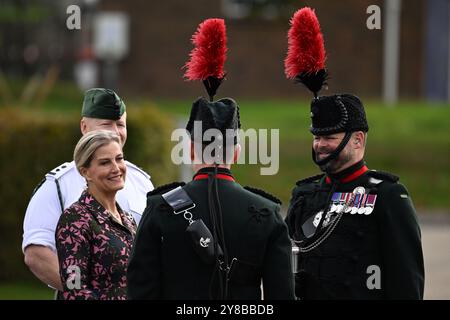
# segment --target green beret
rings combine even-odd
[[[85,117],[103,119],[116,120],[120,119],[123,114],[126,110],[125,104],[123,101],[113,90],[101,88],[94,88],[85,92],[81,116]]]

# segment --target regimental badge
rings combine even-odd
[[[317,228],[319,224],[322,217],[323,211],[321,211],[317,213],[314,218],[313,223],[314,227],[316,227]]]

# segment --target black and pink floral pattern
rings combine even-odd
[[[71,300],[76,299],[96,299],[100,300],[111,299],[126,300],[126,275],[128,260],[136,230],[136,224],[131,215],[123,211],[118,206],[123,225],[115,222],[106,209],[91,195],[85,190],[78,201],[65,210],[59,220],[55,235],[61,278],[64,290],[62,294],[63,299]],[[77,275],[79,280],[79,287],[76,281]]]

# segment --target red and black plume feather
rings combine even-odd
[[[217,90],[223,80],[225,75],[224,69],[224,65],[226,58],[227,47],[226,46],[226,29],[224,19],[212,19],[204,20],[199,26],[196,32],[192,37],[192,42],[195,46],[190,55],[190,59],[185,65],[186,71],[184,77],[188,80],[202,80],[209,95],[211,102]]]
[[[295,80],[304,84],[317,98],[317,94],[326,83],[328,75],[325,68],[326,53],[325,52],[323,36],[320,30],[320,25],[315,13],[311,8],[306,7],[299,10],[295,13],[290,21],[291,26],[288,35],[288,52],[285,61],[285,73],[287,78]]]

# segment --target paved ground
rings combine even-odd
[[[441,299],[450,300],[450,215],[434,215],[430,217],[421,216],[420,222],[422,231],[422,241],[425,263],[425,299]]]

